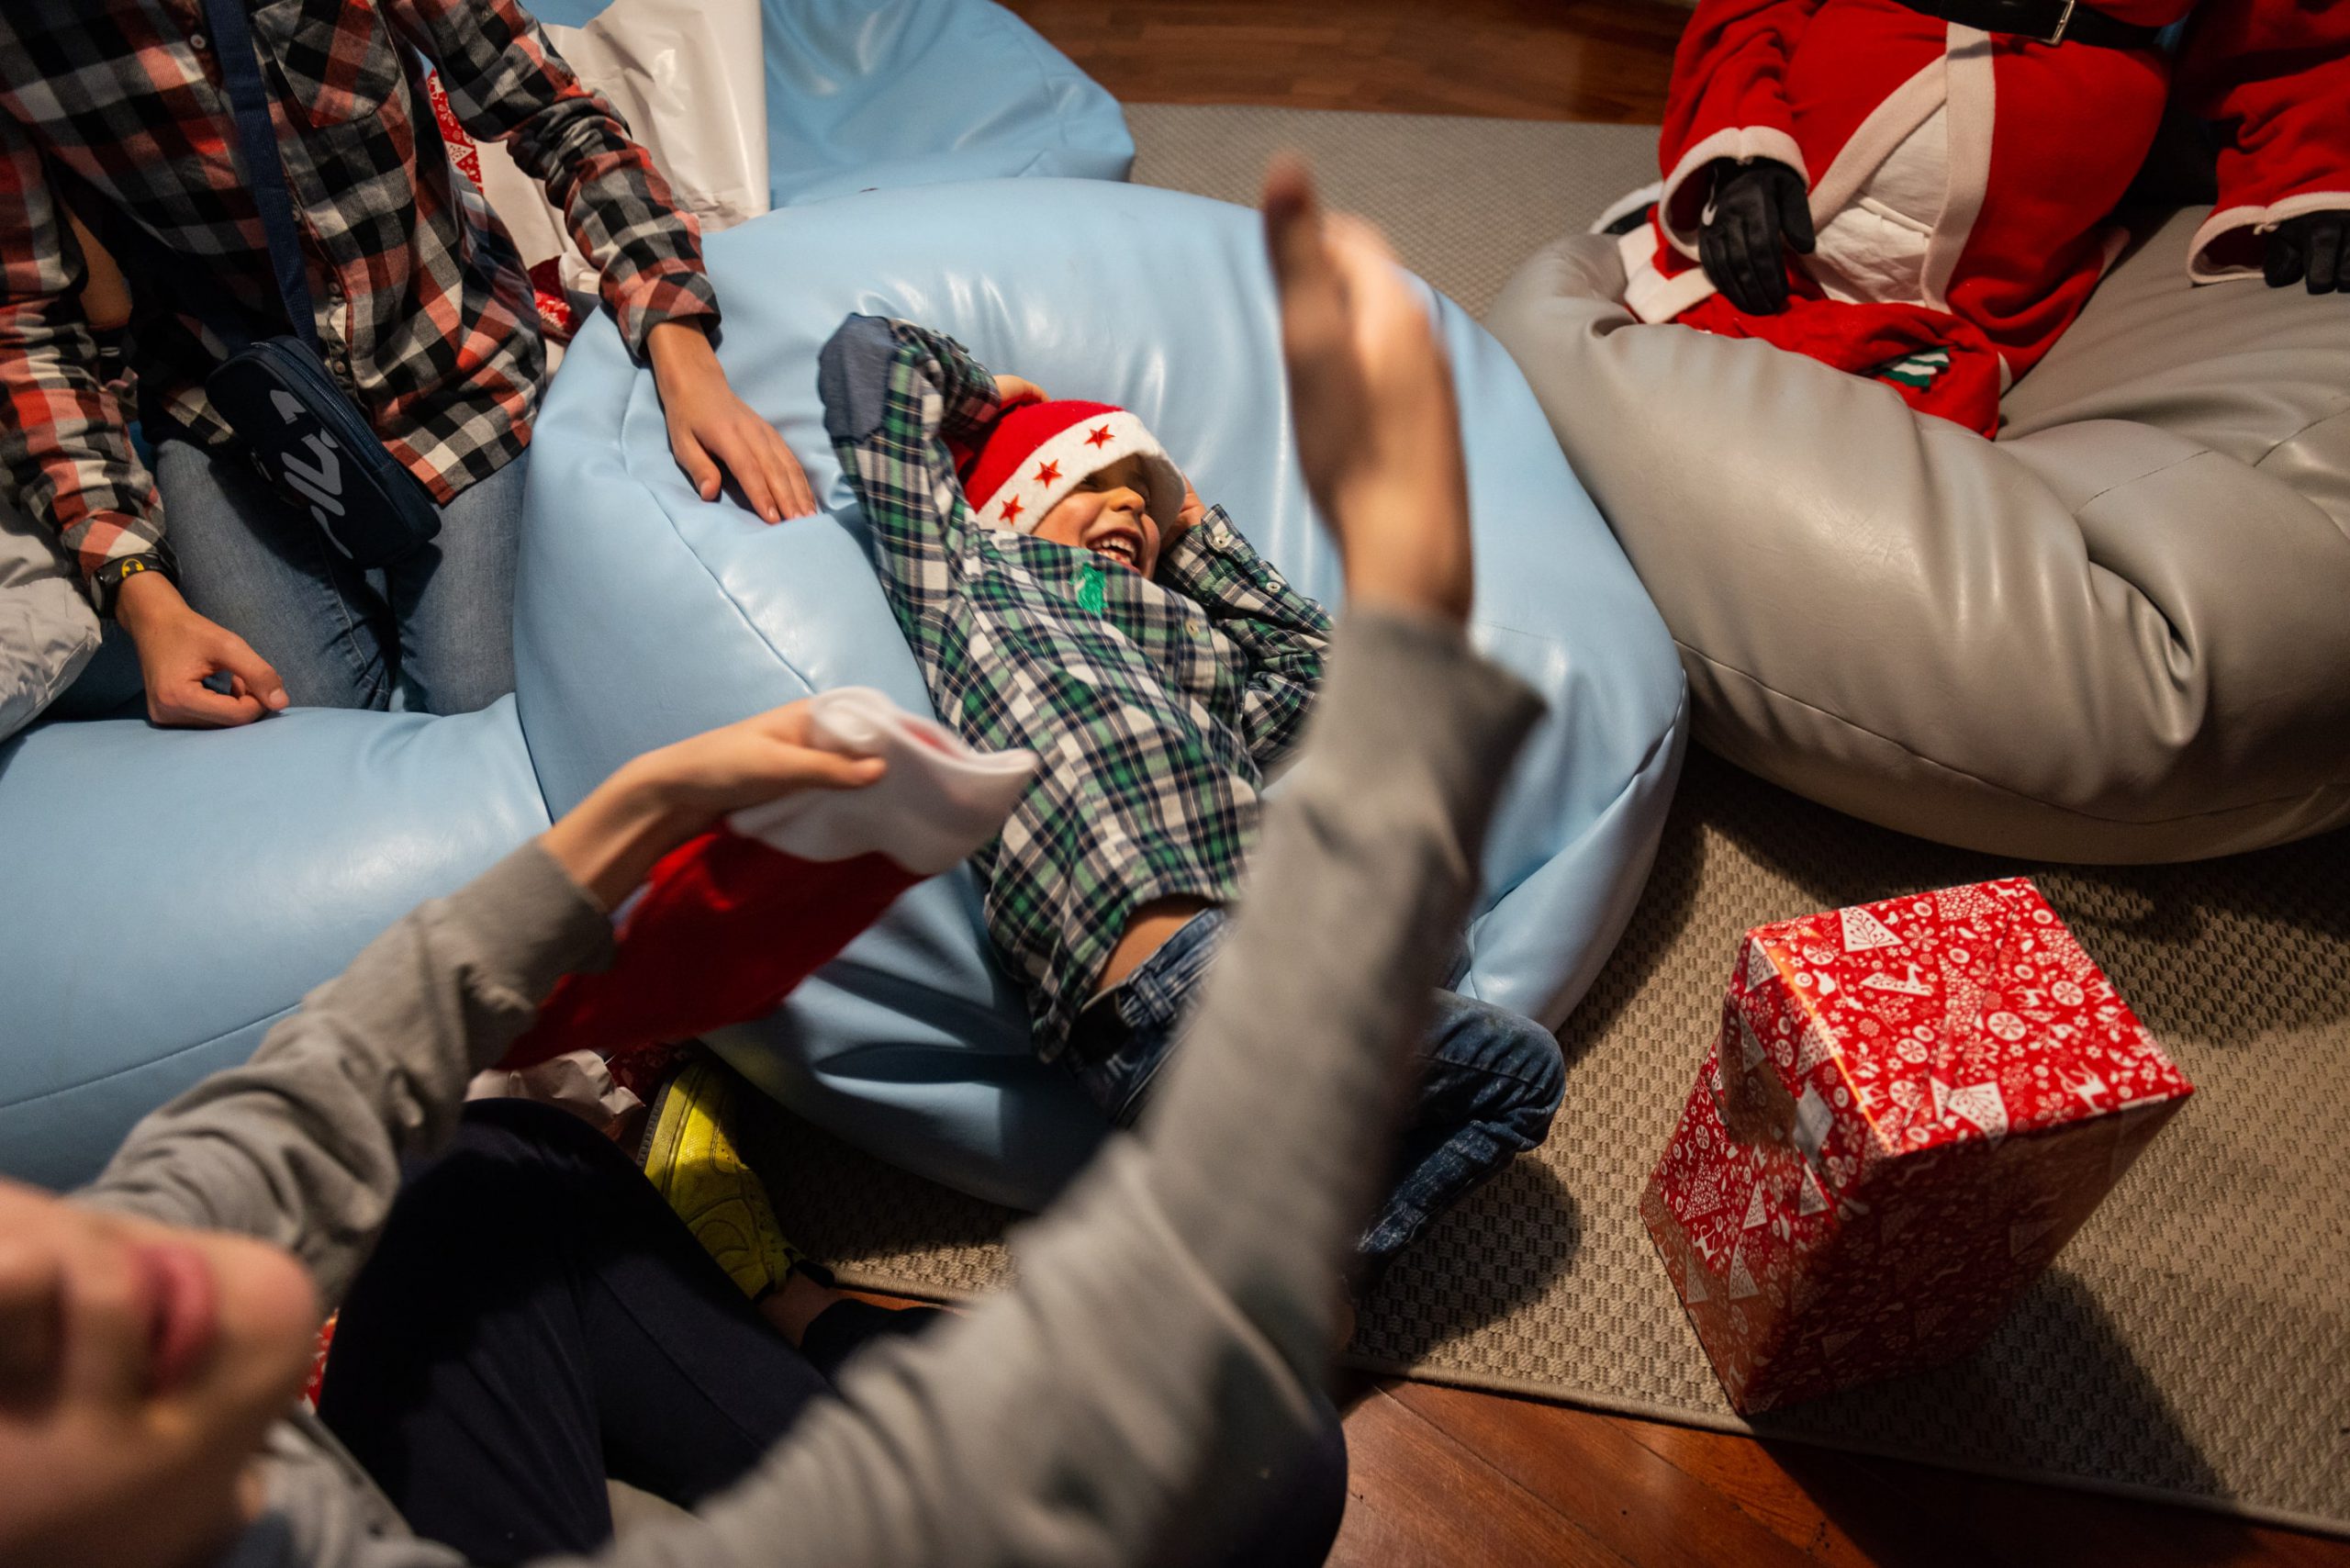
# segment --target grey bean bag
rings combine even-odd
[[[1851,814],[1948,843],[2031,857],[2121,862],[2196,858],[2282,842],[2350,821],[2350,302],[2241,282],[2190,288],[2183,263],[2201,211],[2182,211],[2152,234],[2108,278],[2074,330],[2007,398],[1999,442],[1913,412],[1889,389],[1765,345],[1635,322],[1618,301],[1625,276],[1613,241],[1577,235],[1537,253],[1505,287],[1487,319],[1533,384],[1566,453],[1613,527],[1680,645],[1704,743],[1751,770]]]

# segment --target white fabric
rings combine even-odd
[[[583,28],[546,26],[545,32],[582,82],[610,101],[671,186],[679,207],[698,218],[706,233],[722,230],[770,209],[765,76],[759,0],[616,0]],[[500,143],[477,144],[483,193],[513,236],[527,268],[556,256],[565,289],[593,301],[599,286],[597,270],[572,241],[540,184],[520,171]]]
[[[1050,510],[1093,474],[1132,455],[1143,458],[1147,510],[1163,530],[1177,521],[1185,487],[1184,477],[1138,417],[1123,409],[1077,421],[1039,444],[1024,457],[1011,477],[982,501],[973,504],[973,513],[986,526],[1027,534],[1035,532]],[[1017,502],[1013,517],[1006,521],[1006,502]]]
[[[1589,226],[1588,233],[1604,234],[1612,225],[1634,212],[1652,207],[1664,197],[1664,185],[1661,180],[1635,189],[1614,202]]]
[[[882,757],[889,766],[883,779],[866,789],[844,791],[809,790],[732,816],[733,830],[801,859],[829,863],[878,851],[917,876],[935,875],[956,866],[996,834],[1033,778],[1040,760],[1032,751],[979,752],[935,721],[909,713],[878,689],[851,687],[821,693],[808,700],[811,745],[843,756]]]
[[[2193,238],[2188,262],[2189,280],[2198,285],[2265,276],[2266,237],[2294,218],[2314,212],[2350,209],[2350,191],[2300,193],[2266,207],[2238,207],[2214,211]]]
[[[1702,268],[1692,268],[1668,278],[1656,264],[1656,250],[1651,228],[1644,227],[1621,237],[1617,242],[1627,276],[1624,298],[1628,308],[1642,322],[1651,324],[1668,323],[1718,290]]]
[[[55,544],[53,535],[25,520],[14,508],[0,500],[0,741],[27,725],[74,680],[100,644],[101,626],[82,589],[78,572]]]
[[[1926,299],[1924,271],[1930,242],[1945,211],[1950,183],[1949,112],[1945,104],[1903,139],[1877,168],[1863,178],[1854,197],[1818,230],[1817,250],[1804,265],[1829,298],[1844,303],[1920,303]]]
[[[553,1105],[573,1114],[607,1135],[625,1117],[643,1106],[640,1099],[613,1078],[604,1058],[592,1049],[567,1052],[520,1070],[493,1068],[476,1075],[467,1085],[464,1099],[521,1098]]]

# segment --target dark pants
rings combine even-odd
[[[534,1103],[499,1100],[472,1103],[450,1149],[409,1176],[378,1247],[346,1296],[320,1401],[320,1415],[422,1537],[446,1543],[483,1565],[597,1549],[611,1538],[608,1475],[688,1507],[745,1474],[830,1384],[826,1371],[856,1349],[814,1327],[803,1355],[761,1317],[631,1163],[609,1141],[566,1114]],[[1345,1503],[1345,1448],[1332,1410],[1322,1442],[1295,1473],[1267,1487],[1261,1529],[1233,1563],[1314,1564],[1324,1561]]]
[[[1439,990],[1416,1062],[1416,1091],[1408,1105],[1388,1193],[1358,1244],[1365,1283],[1373,1282],[1395,1255],[1417,1239],[1433,1219],[1545,1137],[1562,1097],[1564,1065],[1555,1036],[1533,1020],[1489,1003]],[[1078,1079],[1116,1126],[1129,1126],[1139,1117],[1158,1076],[1178,1041],[1230,925],[1226,911],[1211,908],[1187,923],[1112,991],[1090,1002],[1073,1027],[1069,1056]]]

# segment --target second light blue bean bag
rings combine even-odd
[[[774,206],[800,205],[869,189],[1023,175],[1125,180],[1135,148],[1117,101],[1009,10],[980,0],[764,0],[770,188]]]
[[[1053,393],[1132,407],[1196,482],[1304,589],[1336,604],[1340,562],[1313,519],[1292,456],[1271,288],[1254,213],[1181,194],[1099,182],[1024,179],[885,192],[777,214],[712,238],[708,259],[727,310],[721,353],[735,386],[785,432],[831,513],[767,528],[733,502],[702,503],[676,469],[650,377],[629,362],[608,322],[581,333],[539,420],[518,610],[520,718],[549,808],[560,813],[615,765],[643,749],[834,685],[871,684],[920,711],[928,699],[866,557],[860,525],[822,433],[813,375],[818,347],[852,310],[917,319],[954,332],[990,366],[1031,376]],[[1523,758],[1486,852],[1484,908],[1469,933],[1460,990],[1560,1023],[1619,935],[1644,877],[1681,756],[1684,684],[1666,630],[1564,460],[1521,375],[1498,345],[1453,305],[1436,301],[1467,431],[1478,556],[1477,643],[1535,684],[1553,707]],[[1099,1140],[1100,1119],[1067,1080],[1033,1060],[1021,1001],[987,956],[975,886],[960,871],[919,888],[772,1019],[729,1032],[716,1043],[735,1065],[800,1112],[886,1158],[964,1189],[1024,1206],[1039,1204]]]
[[[1038,175],[1125,180],[1136,151],[1116,101],[1021,19],[990,0],[761,0],[771,201],[778,208],[867,189],[986,178]],[[606,12],[617,0],[536,0],[529,8],[546,24],[579,28]]]

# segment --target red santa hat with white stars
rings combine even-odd
[[[1140,456],[1146,508],[1163,530],[1177,521],[1186,487],[1181,473],[1136,415],[1113,406],[1079,400],[1050,400],[1016,404],[1002,414],[981,446],[958,465],[974,516],[986,527],[1031,533],[1051,509],[1091,475],[1125,458]]]

